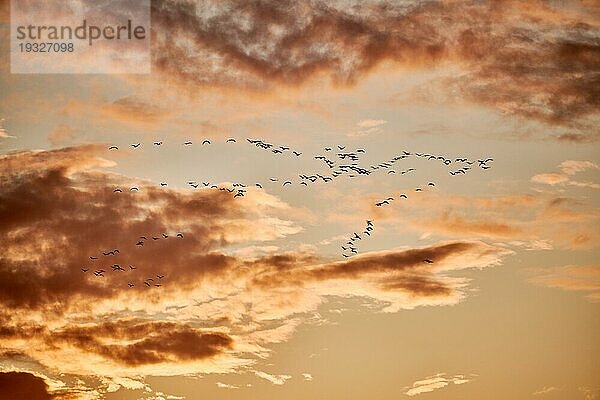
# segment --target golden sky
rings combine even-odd
[[[0,21],[0,399],[170,399],[600,399],[600,194],[600,9],[596,1],[380,1],[152,0],[152,72],[148,74],[12,74],[10,68],[10,1],[1,0]]]

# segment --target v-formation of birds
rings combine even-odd
[[[344,176],[352,179],[361,176],[367,176],[379,172],[384,172],[389,175],[393,174],[402,175],[413,173],[417,169],[410,167],[405,169],[396,167],[398,161],[413,158],[419,158],[434,162],[438,162],[450,168],[449,175],[454,176],[464,175],[475,167],[484,170],[490,169],[494,158],[487,158],[474,160],[464,157],[452,159],[441,155],[404,151],[400,154],[388,160],[369,165],[363,165],[359,163],[366,150],[361,148],[352,151],[347,150],[347,146],[338,145],[324,148],[324,154],[312,156],[314,159],[323,163],[329,173],[302,173],[298,175],[298,179],[281,179],[277,177],[269,177],[268,182],[280,184],[283,188],[295,185],[307,186],[320,182],[327,183]],[[188,180],[187,184],[194,189],[200,188],[217,190],[231,193],[234,198],[240,198],[246,196],[248,185],[240,182],[232,183],[229,187],[205,181]],[[357,242],[372,236],[374,229],[373,220],[367,220],[364,229],[361,233],[353,232],[348,241],[341,246],[343,258],[348,258],[358,254]],[[247,138],[246,143],[278,156],[288,153],[293,157],[301,157],[305,153],[287,146],[277,145],[258,139]],[[395,200],[408,199],[408,194],[403,193],[395,198],[390,196],[374,203],[375,207],[383,207],[391,205]],[[148,278],[142,283],[148,287],[160,287],[163,275]],[[125,190],[132,192],[137,192],[141,189],[135,185],[127,189],[115,188],[114,193],[121,193]],[[435,182],[428,182],[423,188],[418,187],[413,190],[419,192],[435,186]],[[127,271],[116,263],[111,268],[113,272]],[[204,139],[198,144],[204,147],[213,145],[210,140]],[[102,277],[106,270],[102,269],[95,269],[94,275]],[[160,147],[165,143],[161,140],[152,142],[152,147]],[[143,246],[147,238],[142,236],[135,245]],[[133,149],[138,149],[142,147],[142,142],[130,144]],[[239,142],[234,138],[230,138],[224,141],[231,145]],[[164,234],[158,237],[151,237],[151,240],[167,239],[168,235]],[[186,147],[195,145],[192,141],[188,140],[181,144]],[[253,186],[259,189],[263,189],[263,183],[257,182]],[[108,148],[113,151],[119,150],[119,146],[113,145]],[[114,255],[119,250],[115,250],[110,254],[103,254],[103,256]],[[160,182],[161,187],[169,186],[166,182]],[[178,233],[177,238],[183,238],[183,234]],[[128,287],[134,287],[134,283],[129,282]],[[423,261],[432,264],[432,260],[428,259]],[[128,270],[133,271],[135,267],[130,266]],[[88,272],[83,267],[82,272]],[[90,257],[93,261],[96,257]]]

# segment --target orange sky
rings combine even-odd
[[[152,72],[148,74],[13,74],[10,68],[10,1],[3,0],[0,15],[0,308],[0,399],[365,399],[600,399],[600,278],[599,253],[600,159],[598,151],[600,36],[600,8],[590,1],[416,1],[394,2],[341,0],[304,2],[220,1],[152,1]],[[65,7],[55,17],[68,17],[76,9]],[[95,62],[87,54],[80,63]]]

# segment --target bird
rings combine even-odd
[[[99,257],[90,256],[89,258],[92,260],[97,260],[98,258]]]
[[[183,238],[184,237],[182,233],[177,233],[177,235],[176,236],[180,238]]]
[[[165,276],[163,275],[159,275],[161,274],[157,275],[158,280],[159,279],[161,279]]]
[[[131,144],[132,147],[137,148],[140,146],[140,143],[135,143],[137,144]]]
[[[285,181],[282,186],[285,186],[286,184],[290,184],[291,186],[292,182],[290,181]]]
[[[139,191],[139,188],[135,187],[131,187],[130,190],[131,191]]]
[[[208,144],[209,145],[212,143],[208,140],[204,140],[202,143],[202,145]]]
[[[398,197],[407,199],[408,198],[406,194],[402,194]]]
[[[261,184],[260,183],[256,183],[256,186],[260,188],[263,188]]]
[[[167,186],[167,183],[162,182],[161,181],[160,186],[163,186],[161,187]]]
[[[111,146],[110,145],[109,150],[118,150],[118,147],[113,145],[114,146]]]
[[[143,236],[141,236],[138,238],[145,240],[147,240],[147,237]]]
[[[87,269],[81,268],[81,271],[85,273],[86,272],[90,269]]]
[[[430,259],[425,259],[424,262],[430,264],[431,264],[434,262]]]
[[[164,239],[168,238],[168,235],[164,233],[162,233],[163,238],[166,238]]]
[[[130,270],[134,270],[138,268],[137,267],[133,267],[132,265],[129,265]]]
[[[302,154],[301,152],[293,151],[293,154],[298,157]]]
[[[159,146],[163,144],[163,142],[161,141],[156,141],[158,142],[153,142],[154,145]]]
[[[436,185],[432,182],[430,182],[429,181],[428,186],[434,187]]]
[[[130,288],[135,286],[134,285],[133,283],[132,283],[128,283],[128,285]]]
[[[115,193],[117,192],[122,193],[122,189],[118,188],[117,188],[112,191]]]
[[[192,145],[192,142],[190,141],[185,141],[187,142],[182,143],[187,146],[188,145]]]
[[[230,143],[234,143],[237,141],[233,138],[230,138],[225,142]]]

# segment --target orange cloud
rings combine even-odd
[[[337,85],[351,85],[387,61],[408,68],[429,68],[445,62],[457,64],[465,73],[446,81],[449,89],[467,99],[494,107],[504,113],[519,115],[552,124],[572,126],[583,131],[570,134],[587,139],[595,139],[588,128],[596,113],[599,95],[592,89],[598,86],[594,67],[598,62],[598,42],[594,39],[597,29],[588,20],[587,13],[567,14],[541,1],[530,3],[511,1],[502,3],[460,2],[426,2],[407,5],[380,2],[354,3],[350,6],[320,3],[270,2],[229,0],[210,3],[210,14],[187,2],[156,2],[153,11],[153,25],[156,31],[154,68],[169,80],[186,84],[228,86],[268,90],[277,85],[301,85],[322,76],[329,77]]]
[[[333,262],[306,248],[282,253],[276,246],[265,252],[228,251],[231,244],[255,244],[299,232],[294,223],[270,215],[287,208],[283,202],[262,191],[252,190],[241,200],[222,190],[174,190],[104,170],[115,163],[106,159],[106,146],[90,145],[46,151],[20,151],[0,157],[0,178],[4,183],[0,198],[0,246],[6,250],[0,257],[0,346],[48,372],[87,376],[120,377],[227,372],[254,364],[255,359],[268,357],[270,344],[283,342],[331,296],[369,298],[387,312],[427,305],[450,305],[461,301],[467,294],[468,279],[459,276],[465,269],[494,267],[509,253],[506,249],[475,241],[443,242],[419,248],[401,248],[363,254],[343,262]],[[287,375],[256,375],[277,384],[285,382]],[[114,192],[115,187],[127,188],[135,184],[140,191]]]
[[[600,301],[600,265],[591,265],[589,266],[569,266],[551,269],[550,271],[540,273],[531,279],[532,283],[551,288],[556,288],[571,291],[576,291],[589,292],[586,296],[590,301],[595,302]]]

